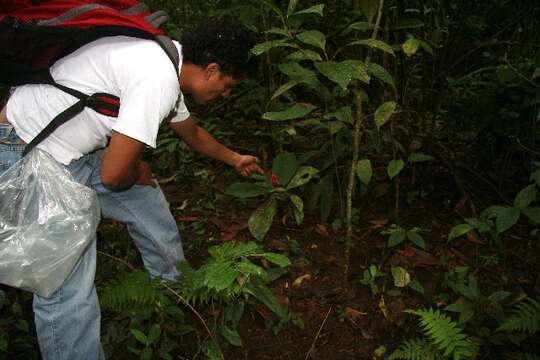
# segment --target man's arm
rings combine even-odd
[[[139,173],[140,159],[146,145],[139,141],[117,132],[113,131],[110,143],[106,152],[102,159],[100,173],[102,184],[107,188],[113,191],[121,191],[129,188],[136,183],[141,174]]]
[[[171,123],[171,128],[192,148],[196,151],[202,154],[223,162],[235,168],[238,173],[244,176],[250,176],[255,173],[264,173],[259,165],[260,161],[257,157],[249,155],[242,155],[228,148],[219,142],[211,135],[207,131],[196,124],[190,116],[188,119],[180,122]]]

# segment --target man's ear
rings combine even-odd
[[[219,75],[221,70],[221,66],[217,63],[214,62],[210,63],[206,66],[205,71],[207,80],[214,75]]]

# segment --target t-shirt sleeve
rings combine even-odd
[[[127,49],[125,54],[122,54],[123,61],[117,58],[111,59],[111,65],[120,94],[120,104],[119,114],[112,127],[113,130],[142,142],[155,149],[157,135],[161,121],[165,118],[175,106],[176,101],[180,93],[178,77],[165,53],[157,44],[149,42],[148,49]],[[134,50],[139,52],[130,53]]]

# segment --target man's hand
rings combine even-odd
[[[156,178],[152,172],[150,165],[146,162],[144,161],[140,161],[138,165],[138,170],[136,184],[139,185],[145,185],[155,187],[157,186]]]
[[[237,173],[243,176],[248,177],[256,173],[265,174],[263,170],[259,165],[260,161],[257,157],[249,155],[239,155],[235,160],[233,166]]]

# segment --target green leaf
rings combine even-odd
[[[269,230],[277,210],[277,204],[275,199],[273,197],[257,208],[251,215],[248,221],[248,225],[250,232],[258,241],[262,241],[268,231]]]
[[[494,291],[488,298],[489,300],[493,302],[499,303],[505,300],[512,295],[512,293],[507,291]]]
[[[140,360],[152,360],[153,356],[153,349],[150,347],[145,347],[140,354]]]
[[[251,51],[254,55],[258,56],[268,51],[273,48],[280,47],[294,47],[292,48],[298,47],[294,44],[292,44],[287,41],[289,40],[282,39],[280,40],[274,40],[261,43],[258,44],[254,46],[254,47]]]
[[[293,80],[284,84],[277,89],[274,93],[271,98],[271,100],[273,100],[279,96],[293,88],[295,86],[302,82],[298,80]]]
[[[280,267],[287,267],[291,265],[291,261],[285,256],[280,254],[267,252],[260,255],[260,256],[274,264],[279,266]]]
[[[395,56],[395,53],[392,47],[386,43],[382,41],[374,39],[364,39],[362,40],[357,40],[352,42],[348,44],[348,46],[357,45],[363,45],[378,49],[393,55]]]
[[[392,159],[388,165],[387,169],[387,173],[391,180],[392,179],[400,173],[404,167],[405,162],[401,159],[393,159],[393,161]]]
[[[407,232],[407,238],[413,243],[417,246],[423,249],[427,248],[426,247],[425,241],[422,236],[415,231],[410,230],[408,231]]]
[[[402,44],[402,48],[405,53],[407,56],[411,56],[417,52],[420,45],[420,44],[419,40],[412,36]]]
[[[352,110],[350,106],[345,106],[334,112],[330,113],[325,116],[326,119],[335,118],[339,120],[341,122],[349,124],[353,124]]]
[[[278,301],[276,297],[269,288],[260,281],[253,280],[245,285],[245,289],[255,297],[258,301],[262,303],[267,307],[279,317],[281,321],[286,321],[289,317],[288,313],[283,308]]]
[[[373,25],[367,22],[355,22],[349,26],[350,29],[364,31],[371,30],[373,29]]]
[[[297,35],[297,39],[306,44],[308,44],[319,48],[323,50],[325,49],[326,41],[326,37],[322,32],[315,30],[309,30],[311,31],[306,31],[301,33]]]
[[[297,12],[293,14],[296,14],[294,15],[307,14],[317,14],[321,16],[322,17],[323,16],[323,12],[325,5],[323,4],[318,4]]]
[[[514,206],[522,210],[528,207],[532,202],[536,200],[537,196],[537,188],[535,184],[532,184],[523,189],[516,197],[514,201]]]
[[[414,152],[409,155],[408,160],[410,162],[422,162],[434,160],[434,158],[433,156],[418,152]]]
[[[289,190],[303,185],[309,182],[318,172],[316,168],[308,166],[301,166],[291,180],[287,186],[287,190]]]
[[[272,10],[275,13],[281,18],[283,18],[284,17],[282,12],[281,10],[273,1],[269,0],[262,0],[262,3]]]
[[[249,198],[258,196],[263,195],[269,193],[269,189],[262,186],[251,183],[234,183],[225,189],[225,194],[239,198]]]
[[[418,292],[422,294],[424,294],[424,288],[422,284],[417,280],[415,279],[416,280],[412,280],[408,285],[409,287]]]
[[[273,174],[277,175],[278,179],[280,185],[284,186],[288,184],[291,179],[296,173],[299,166],[298,161],[294,153],[285,152],[280,154],[273,160],[272,165],[272,170]]]
[[[290,0],[289,3],[287,13],[287,17],[294,13],[296,7],[298,2],[298,0]]]
[[[265,31],[265,33],[275,34],[277,35],[281,35],[285,37],[289,38],[290,36],[289,32],[285,29],[274,27],[270,29]]]
[[[283,111],[271,112],[264,113],[262,117],[263,119],[273,121],[283,121],[296,119],[304,117],[314,110],[315,106],[310,104],[304,103],[298,103]]]
[[[150,330],[148,337],[148,343],[149,345],[155,343],[156,340],[160,337],[161,333],[161,329],[159,325],[153,325],[151,329]]]
[[[370,76],[373,76],[395,88],[395,84],[392,76],[388,72],[385,68],[378,64],[371,62],[367,64],[367,71]]]
[[[303,201],[299,196],[292,194],[291,193],[290,198],[290,199],[294,206],[294,213],[296,224],[299,225],[302,223],[304,215],[304,205]]]
[[[236,329],[232,329],[229,327],[225,325],[220,325],[219,327],[220,333],[229,343],[235,346],[242,346],[242,341],[240,336]]]
[[[358,4],[362,12],[370,23],[372,22],[374,17],[378,10],[379,1],[377,0],[358,0]]]
[[[540,67],[537,67],[534,72],[532,76],[532,80],[534,80],[538,77],[540,77]]]
[[[314,86],[318,84],[317,74],[311,70],[307,69],[303,67],[299,64],[295,62],[290,62],[288,63],[283,63],[278,66],[281,72],[286,75],[292,80],[297,80],[308,84]]]
[[[369,184],[372,177],[373,172],[371,162],[369,159],[364,159],[359,161],[358,161],[356,170],[358,178],[363,185],[367,185]]]
[[[229,260],[221,260],[208,264],[205,268],[206,272],[205,281],[205,285],[210,289],[214,289],[217,291],[221,291],[226,289],[230,287],[234,282],[239,274],[233,267],[233,262]]]
[[[460,224],[453,227],[448,236],[448,241],[450,241],[468,233],[470,231],[474,229],[470,224],[464,223],[465,224]]]
[[[392,267],[391,270],[394,282],[394,286],[402,288],[405,287],[411,282],[410,275],[403,267],[398,266],[396,267]]]
[[[384,103],[379,106],[375,113],[375,122],[377,129],[379,129],[385,124],[386,124],[394,113],[396,109],[397,105],[397,103],[393,101],[389,101]]]
[[[288,55],[285,59],[285,60],[290,61],[298,61],[307,60],[318,61],[322,61],[322,58],[319,53],[316,52],[312,50],[307,49],[303,49],[294,52]]]
[[[406,237],[406,233],[404,229],[400,227],[399,228],[391,233],[388,240],[388,247],[393,247],[398,245],[404,241]]]
[[[515,207],[502,207],[497,212],[496,225],[496,229],[497,235],[507,230],[513,226],[518,220],[520,216],[520,209]]]
[[[406,19],[398,20],[397,22],[392,28],[393,30],[410,29],[423,27],[425,24],[424,22],[418,19],[414,18],[408,18],[410,19]]]
[[[538,207],[529,207],[522,210],[525,215],[532,221],[538,225],[540,225],[540,208]]]
[[[261,267],[257,265],[253,264],[253,263],[246,259],[242,259],[241,261],[236,264],[236,269],[243,275],[247,276],[251,275],[264,276],[265,272],[265,270]]]
[[[365,64],[359,61],[350,61],[336,62],[331,61],[327,62],[315,62],[314,64],[318,71],[331,80],[337,83],[345,90],[349,84],[354,79],[358,79],[365,82],[369,82],[369,76],[366,69]]]
[[[135,339],[141,343],[146,346],[149,345],[148,340],[145,334],[141,331],[137,329],[131,328],[130,330],[131,334],[135,337]]]

